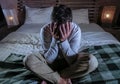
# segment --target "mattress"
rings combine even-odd
[[[95,23],[85,24],[82,23],[77,25],[81,26],[80,27],[82,32],[104,32],[104,31],[99,25]]]
[[[25,24],[21,26],[16,32],[24,32],[35,33],[39,33],[41,28],[45,25],[43,24]]]
[[[21,26],[17,31],[13,32],[10,34],[0,42],[1,47],[0,48],[0,58],[1,56],[0,60],[4,60],[8,55],[14,52],[15,53],[20,54],[27,55],[35,51],[39,51],[40,45],[41,45],[40,42],[39,35],[40,29],[45,25],[43,24],[25,24]],[[104,32],[104,31],[101,27],[94,23],[90,23],[92,24],[79,24],[80,27],[82,32],[82,35],[81,48],[78,50],[81,51],[84,49],[88,48],[89,46],[111,44],[119,44],[119,43],[115,37],[114,37],[110,34],[106,32]],[[6,53],[3,53],[3,51],[6,51]]]
[[[27,32],[32,33],[30,32],[35,33],[39,33],[41,28],[45,25],[43,24],[25,24],[21,26],[16,32]],[[104,30],[98,25],[94,23],[89,23],[91,24],[78,24],[80,27],[82,32],[103,32]]]
[[[22,63],[22,61],[23,57],[28,55],[34,52],[38,52],[41,45],[40,42],[39,35],[40,29],[45,25],[43,24],[24,24],[16,31],[11,33],[1,41],[0,42],[0,65],[1,63],[0,72],[0,76],[2,84],[5,82],[8,83],[8,82],[12,84],[14,83],[18,84],[22,83],[21,84],[25,83],[28,84],[28,82],[32,84],[36,84],[39,82],[35,80],[33,74],[26,69],[24,67]],[[120,84],[115,82],[119,82],[120,79],[119,72],[120,67],[119,66],[120,60],[119,62],[120,50],[120,42],[114,37],[109,33],[104,31],[100,26],[94,23],[89,23],[91,24],[77,24],[80,26],[82,33],[82,40],[80,44],[81,48],[79,49],[80,53],[82,51],[88,50],[86,51],[96,56],[100,65],[94,72],[82,78],[75,79],[73,80],[74,84],[82,84],[84,83],[89,84],[93,83],[96,84],[100,83],[105,84],[111,83],[109,84]],[[6,74],[10,73],[8,74],[16,73],[11,76],[10,76]],[[29,78],[31,74],[32,74],[32,79],[27,79]],[[2,79],[4,78],[8,77],[7,78],[9,79],[3,80]],[[115,67],[117,66],[117,68],[110,68],[112,67],[110,66]],[[1,65],[4,64],[8,65],[6,66]],[[12,66],[11,68],[7,66],[11,66]],[[15,68],[13,69],[13,65]]]

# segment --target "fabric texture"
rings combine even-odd
[[[94,70],[98,67],[96,66],[92,67],[95,69],[93,69],[89,71],[88,72],[89,68],[91,69],[89,61],[91,61],[91,59],[93,62],[97,60],[96,59],[94,60],[93,61],[91,57],[92,57],[92,55],[86,54],[78,54],[77,57],[76,61],[74,63],[67,67],[63,68],[64,69],[58,72],[59,68],[57,68],[54,72],[52,68],[50,68],[46,62],[46,60],[40,55],[41,54],[37,52],[35,53],[34,53],[24,58],[24,63],[28,70],[29,69],[31,71],[40,78],[45,78],[42,80],[46,80],[54,84],[58,84],[58,82],[60,78],[60,76],[64,78],[74,78],[81,77],[88,74],[88,73],[92,72],[92,70]],[[63,67],[61,66],[57,65],[60,67]]]
[[[49,22],[51,22],[51,15],[53,8],[54,7],[42,8],[34,8],[26,7],[26,15],[25,24],[37,23],[42,24],[44,23],[45,24]]]
[[[120,74],[119,76],[120,70],[120,45],[116,44],[108,44],[110,45],[95,46],[91,46],[87,49],[83,51],[86,52],[93,54],[98,60],[99,65],[97,69],[93,72],[83,77],[77,78],[72,80],[72,83],[75,84],[119,84],[120,82]],[[5,61],[0,61],[0,84],[31,84],[38,84],[39,81],[40,83],[40,78],[38,82],[38,80],[39,79],[24,67],[22,61],[24,57],[24,55],[12,54],[11,53]],[[13,60],[14,57],[14,62]]]
[[[59,76],[58,72],[53,71],[47,64],[46,60],[42,57],[44,56],[40,56],[42,55],[38,52],[34,52],[36,53],[32,53],[31,55],[25,57],[23,61],[25,66],[27,67],[27,69],[31,71],[40,78],[44,80],[46,80],[54,84],[58,83],[56,84],[58,84],[59,78],[60,80],[60,74]]]
[[[80,23],[89,24],[88,10],[89,9],[75,9],[77,10],[72,10],[73,19],[73,23],[74,22],[78,24]]]
[[[52,63],[57,57],[58,53],[58,49],[57,40],[53,38],[50,32],[50,28],[46,26],[48,26],[48,24],[46,25],[41,29],[40,34],[40,44],[41,42],[40,51],[43,56],[44,56],[48,63]],[[71,23],[71,31],[72,31],[69,37],[64,41],[60,44],[61,46],[62,53],[66,56],[73,56],[77,54],[78,52],[79,46],[80,48],[81,38],[81,32],[80,27],[76,24],[72,22]]]
[[[23,55],[11,53],[4,61],[0,61],[0,84],[32,84],[30,83],[35,84],[37,84],[41,81],[43,80],[38,79],[35,75],[25,68],[23,64],[23,57],[24,59],[25,55]]]
[[[26,17],[25,24],[38,23],[40,24],[41,22],[42,24],[45,23],[43,24],[50,22],[51,22],[51,16],[53,9],[53,7],[43,8],[31,8],[26,6]],[[73,22],[78,23],[78,24],[81,23],[89,24],[88,9],[75,9],[77,10],[72,10],[73,18]]]
[[[120,70],[120,45],[116,44],[111,44],[107,45],[97,46],[92,46],[85,50],[85,51],[90,53],[97,57],[99,65],[97,69],[93,72],[81,78],[78,78],[73,80],[74,84],[85,84],[83,83],[88,84],[119,84],[120,82],[120,74],[119,76]]]

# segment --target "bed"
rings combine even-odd
[[[51,19],[48,16],[52,9],[51,4],[49,3],[56,4],[56,0],[49,0],[52,1],[46,4],[51,7],[37,9],[39,6],[46,7],[41,1],[37,0],[33,1],[27,0],[26,3],[26,18],[24,24],[16,31],[11,33],[1,41],[0,42],[0,84],[38,84],[42,81],[39,79],[32,73],[23,66],[23,62],[22,61],[24,57],[34,52],[40,51],[39,50],[41,45],[40,42],[39,35],[40,29]],[[114,36],[109,33],[104,31],[100,26],[95,23],[96,19],[87,15],[92,14],[87,10],[89,9],[73,9],[72,11],[74,16],[73,18],[74,22],[78,24],[80,26],[82,33],[82,38],[81,47],[78,52],[87,52],[91,54],[95,55],[98,60],[99,64],[98,68],[93,72],[85,76],[80,78],[72,79],[73,84],[119,84],[120,82],[120,43]],[[41,14],[34,16],[38,10],[42,13]],[[37,17],[45,17],[46,15],[46,19],[38,20],[39,18]],[[42,3],[42,5],[38,5],[38,2]],[[92,0],[91,4],[94,5],[93,2],[96,3]],[[30,6],[30,3],[32,3],[35,5]],[[79,17],[81,16],[80,20],[78,19],[78,15]],[[36,21],[36,17],[38,18]],[[89,6],[86,7],[90,8]],[[48,13],[47,14],[47,15],[44,14]],[[36,3],[37,5],[34,4]],[[78,12],[81,11],[83,12]]]

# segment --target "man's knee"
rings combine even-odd
[[[35,66],[39,63],[46,63],[47,64],[45,59],[40,55],[42,54],[31,54],[27,56],[23,59],[23,63],[25,67],[29,69],[33,69],[35,67],[37,67]]]
[[[98,66],[98,62],[96,57],[92,55],[90,55],[89,66],[89,68],[90,72],[94,71]]]
[[[30,65],[33,59],[33,55],[29,55],[25,57],[24,56],[23,63],[25,67],[31,66]]]

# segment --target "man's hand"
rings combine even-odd
[[[60,38],[59,40],[62,41],[64,41],[68,38],[70,34],[72,29],[71,28],[71,22],[66,22],[66,24],[64,24],[60,25],[59,29],[60,31],[60,35],[61,33]]]
[[[55,23],[50,24],[48,25],[50,29],[50,32],[52,36],[53,37],[58,40],[59,38],[58,32],[54,31],[57,29],[57,24]]]
[[[61,24],[57,29],[57,23],[52,23],[47,26],[50,28],[50,32],[52,36],[56,39],[61,41],[65,41],[69,36],[71,32],[71,22],[66,22],[65,24]]]

